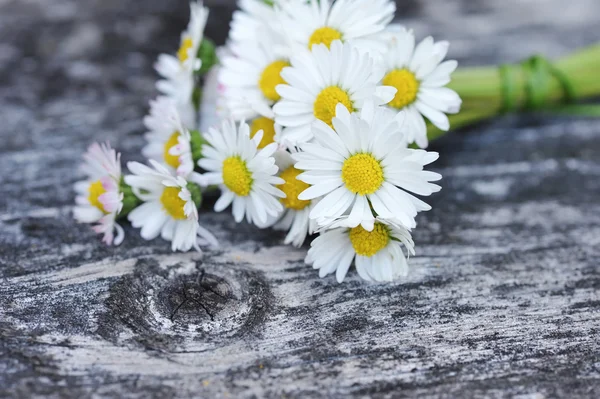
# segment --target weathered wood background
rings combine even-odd
[[[106,249],[86,226],[76,225],[71,216],[77,163],[90,141],[108,139],[124,152],[124,160],[139,159],[147,100],[154,96],[152,63],[159,52],[174,49],[187,15],[185,1],[57,0],[1,0],[0,9],[0,396],[5,397],[304,397],[308,396],[555,397],[600,397],[600,200],[600,126],[598,121],[540,116],[506,117],[438,141],[432,147],[443,155],[434,167],[443,174],[443,191],[431,198],[434,210],[419,217],[415,238],[418,248],[409,279],[395,284],[368,285],[354,274],[341,286],[331,278],[322,279],[302,262],[305,251],[281,246],[282,236],[234,224],[229,214],[202,213],[201,222],[212,224],[224,248],[205,254],[171,254],[165,241],[144,242],[130,226],[125,243],[117,249]],[[599,39],[600,3],[596,0],[431,0],[402,2],[399,15],[421,37],[430,34],[453,41],[450,54],[465,64],[512,62],[537,52],[557,57]],[[207,34],[223,40],[231,1],[212,0],[213,12]]]

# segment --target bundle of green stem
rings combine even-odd
[[[459,94],[463,101],[461,112],[449,117],[452,129],[468,126],[502,114],[511,112],[536,111],[600,117],[600,106],[596,104],[586,104],[581,102],[594,98],[600,98],[600,44],[595,44],[552,63],[540,56],[534,56],[518,64],[497,66],[459,68],[452,76],[452,81],[448,86]],[[428,131],[430,141],[447,133],[430,125]]]

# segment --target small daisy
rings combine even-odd
[[[323,44],[314,46],[312,52],[304,51],[292,57],[291,61],[292,67],[284,68],[280,75],[288,84],[277,85],[277,90],[282,99],[273,107],[276,122],[284,127],[283,139],[294,144],[308,143],[314,137],[310,126],[314,121],[319,120],[331,126],[337,105],[341,104],[351,112],[361,108],[365,100],[375,98],[379,104],[384,104],[394,98],[397,89],[378,85],[385,72],[376,66],[373,59],[366,54],[360,54],[357,49],[347,43],[343,44],[338,40],[332,43],[330,49]]]
[[[156,71],[165,79],[157,81],[157,89],[162,93],[175,101],[186,127],[193,128],[196,120],[195,109],[192,99],[195,86],[195,79],[194,72],[200,69],[201,63],[197,56],[203,37],[209,10],[203,6],[202,1],[192,1],[190,5],[190,20],[186,30],[182,32],[180,46],[176,57],[168,54],[161,54],[155,66]]]
[[[263,137],[263,132],[259,131],[251,140],[249,125],[244,122],[239,123],[239,129],[233,121],[224,121],[220,130],[210,129],[205,138],[209,144],[202,147],[203,157],[197,164],[208,172],[203,175],[206,185],[217,184],[221,187],[222,194],[214,208],[219,213],[233,203],[233,214],[237,223],[241,222],[245,216],[248,222],[261,226],[266,224],[270,217],[278,217],[284,208],[278,199],[286,195],[274,186],[283,184],[284,180],[276,176],[278,169],[273,155],[277,149],[277,144],[273,143],[260,150],[257,148]]]
[[[361,112],[350,114],[342,104],[337,105],[337,115],[333,120],[334,129],[320,120],[313,125],[316,143],[302,144],[302,152],[292,155],[297,162],[295,168],[306,171],[297,177],[311,186],[299,195],[300,200],[310,200],[324,196],[309,214],[323,227],[349,212],[347,221],[350,228],[361,224],[368,230],[372,230],[374,221],[373,212],[382,218],[397,222],[409,228],[416,226],[415,217],[419,211],[430,210],[430,206],[407,192],[412,192],[422,196],[428,196],[440,190],[440,186],[429,182],[442,179],[438,173],[424,171],[423,167],[439,158],[437,153],[406,148],[395,113],[384,107],[375,107],[372,102],[367,102]]]
[[[385,51],[385,46],[380,37],[387,25],[392,21],[396,8],[394,0],[288,0],[279,2],[278,17],[288,39],[295,45],[303,48],[312,49],[314,45],[322,44],[329,47],[334,40],[348,41],[362,50],[369,52],[380,52]]]
[[[121,177],[120,155],[107,144],[93,143],[84,155],[85,162],[82,166],[83,172],[88,176],[87,180],[76,183],[75,188],[77,194],[76,201],[77,205],[74,209],[74,216],[79,223],[97,223],[93,228],[96,233],[103,234],[103,241],[108,245],[120,245],[124,237],[124,231],[115,221],[123,206],[123,194],[119,188]],[[114,234],[116,230],[116,238]]]
[[[155,100],[150,101],[150,114],[144,118],[144,124],[149,130],[145,137],[149,143],[142,150],[142,154],[146,157],[157,161],[166,165],[176,171],[178,175],[185,177],[189,176],[193,172],[194,166],[190,142],[191,138],[190,133],[181,121],[179,113],[175,104],[170,98],[164,97],[159,97]]]
[[[315,221],[309,218],[309,214],[316,201],[298,199],[298,195],[310,186],[297,178],[302,171],[295,168],[293,159],[288,151],[279,151],[276,155],[278,165],[281,172],[279,175],[285,182],[277,187],[287,195],[281,201],[285,209],[281,219],[274,225],[274,229],[288,232],[284,242],[299,247],[303,244],[307,236],[314,233],[317,227]]]
[[[286,50],[277,45],[274,39],[265,36],[253,43],[244,43],[231,55],[222,59],[222,66],[219,76],[219,82],[227,88],[224,94],[225,102],[230,115],[236,120],[248,120],[264,114],[261,110],[267,109],[282,98],[276,90],[277,85],[286,83],[280,74],[283,68],[290,66]]]
[[[408,272],[408,263],[402,248],[404,246],[409,256],[414,254],[414,244],[409,230],[402,226],[397,225],[378,218],[371,231],[365,229],[361,226],[350,228],[342,226],[324,232],[312,242],[305,261],[315,269],[319,269],[320,278],[335,272],[338,283],[343,281],[353,261],[360,277],[366,281],[387,282],[395,280],[402,276],[406,276]]]
[[[420,148],[426,148],[428,144],[427,129],[423,116],[430,120],[432,124],[442,130],[447,131],[450,126],[448,118],[445,114],[453,114],[459,112],[462,101],[456,92],[445,87],[451,80],[450,76],[457,66],[457,62],[453,60],[442,62],[448,51],[448,41],[434,43],[432,38],[428,37],[415,47],[415,38],[413,32],[400,27],[395,27],[389,31],[391,36],[389,51],[384,54],[384,63],[386,67],[386,73],[382,80],[381,84],[397,88],[395,98],[386,105],[403,114],[407,128],[408,139],[409,143],[415,142]]]
[[[182,176],[175,177],[164,167],[155,161],[150,160],[152,168],[137,162],[129,162],[127,166],[132,174],[125,176],[125,182],[131,186],[136,196],[145,202],[130,212],[128,218],[134,227],[141,228],[141,236],[146,240],[151,240],[161,235],[162,238],[171,242],[172,251],[189,251],[192,247],[200,251],[199,245],[206,245],[219,246],[216,238],[207,230],[199,225],[197,207],[200,201],[201,196],[199,187],[188,183]]]

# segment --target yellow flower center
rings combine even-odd
[[[379,162],[371,154],[365,153],[359,153],[347,158],[342,167],[342,179],[348,189],[355,194],[364,195],[371,194],[377,191],[380,187],[384,180],[383,170]]]
[[[182,41],[179,49],[177,53],[178,58],[182,64],[183,63],[189,58],[189,50],[192,48],[193,44],[193,40],[189,37],[185,37]]]
[[[376,223],[373,230],[370,232],[366,230],[360,225],[349,230],[349,237],[355,252],[359,255],[367,257],[373,256],[386,247],[390,240],[390,229],[385,225],[380,223]]]
[[[395,108],[400,109],[411,104],[416,100],[420,84],[413,73],[406,69],[395,69],[388,73],[384,78],[382,83],[386,86],[391,86],[397,89],[397,92],[394,98],[388,105]]]
[[[169,152],[171,148],[178,144],[178,140],[180,133],[178,132],[174,132],[167,141],[164,145],[163,156],[166,163],[170,166],[174,168],[178,168],[180,164],[179,157],[171,154]]]
[[[312,49],[313,45],[318,44],[325,44],[329,48],[331,44],[334,40],[342,40],[342,33],[335,29],[330,27],[325,26],[317,29],[313,32],[309,40],[309,44],[308,47],[310,51]]]
[[[226,187],[239,196],[248,196],[251,190],[253,181],[252,174],[248,169],[246,163],[238,156],[233,156],[225,159],[223,163],[223,170],[222,174],[224,183]]]
[[[258,146],[259,150],[274,142],[275,133],[274,120],[264,117],[259,117],[252,121],[251,126],[251,139],[255,136],[258,131],[263,130],[263,136]]]
[[[286,84],[285,80],[281,76],[281,72],[283,68],[290,66],[290,62],[279,60],[273,62],[266,67],[263,71],[260,77],[259,82],[259,87],[265,97],[270,100],[275,102],[280,100],[280,96],[276,90],[276,86],[280,84]]]
[[[336,114],[336,107],[338,103],[342,103],[351,113],[353,110],[353,104],[347,92],[336,86],[331,86],[322,90],[317,97],[313,105],[314,116],[318,119],[326,123],[333,128],[332,119]]]
[[[160,200],[166,212],[173,218],[177,220],[187,219],[184,212],[185,201],[180,198],[179,194],[181,190],[179,187],[166,187],[163,192],[161,196]]]
[[[297,177],[302,171],[291,166],[282,172],[279,176],[286,182],[283,184],[277,187],[286,194],[286,198],[280,200],[287,209],[301,210],[310,205],[311,201],[309,200],[299,200],[298,195],[311,186],[303,181],[297,179]]]
[[[107,192],[103,186],[101,180],[94,181],[96,182],[91,183],[88,190],[89,192],[88,200],[91,205],[94,206],[100,210],[105,214],[107,214],[102,204],[99,200],[99,196]]]

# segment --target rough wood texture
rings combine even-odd
[[[341,286],[331,278],[321,279],[302,262],[304,251],[280,246],[282,236],[234,224],[228,214],[202,213],[202,222],[212,224],[224,248],[204,255],[170,253],[168,244],[159,240],[147,244],[128,226],[126,242],[117,249],[105,248],[86,226],[77,225],[70,216],[80,155],[91,141],[109,139],[124,152],[125,160],[139,159],[146,101],[154,95],[152,64],[158,52],[173,49],[186,16],[186,2],[97,0],[9,1],[0,1],[0,362],[0,396],[139,397],[365,396],[498,397],[598,397],[600,393],[600,271],[598,267],[600,236],[600,128],[597,121],[548,117],[506,117],[460,134],[452,134],[432,146],[443,155],[435,166],[444,176],[442,192],[431,199],[434,210],[421,216],[415,238],[418,248],[409,279],[395,284],[368,285],[354,274]],[[598,39],[600,4],[597,0],[511,0],[411,1],[400,6],[402,18],[422,37],[429,33],[452,40],[451,55],[468,64],[514,61],[538,51],[556,57]],[[226,2],[216,0],[208,35],[223,37],[229,12]]]

